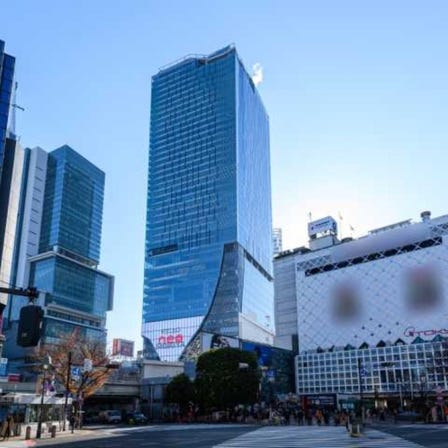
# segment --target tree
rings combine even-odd
[[[194,386],[192,382],[188,376],[184,374],[179,374],[172,378],[171,382],[168,384],[166,392],[166,399],[168,403],[178,404],[182,415],[187,409],[189,403],[194,402],[195,398],[194,390]]]
[[[223,348],[209,351],[201,355],[198,359],[195,384],[197,394],[197,398],[204,410],[214,407],[222,410],[233,407],[238,404],[247,404],[255,402],[257,399],[261,375],[259,371],[255,354],[234,348]]]
[[[116,365],[111,364],[105,350],[105,344],[101,340],[85,338],[79,335],[79,330],[72,333],[61,337],[57,344],[46,344],[41,347],[40,352],[42,358],[46,353],[51,357],[52,363],[52,373],[56,382],[63,386],[65,390],[69,365],[69,353],[71,353],[71,366],[81,368],[81,375],[78,376],[70,375],[69,392],[78,398],[84,399],[93,394],[101,387],[105,384],[113,370],[116,369]],[[91,367],[88,371],[83,369],[85,359],[91,360]]]

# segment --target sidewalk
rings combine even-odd
[[[46,441],[53,440],[55,441],[62,438],[65,440],[70,437],[77,438],[81,436],[87,436],[93,434],[95,430],[88,429],[84,429],[80,430],[78,429],[72,434],[70,430],[56,432],[56,437],[51,439],[51,434],[48,432],[42,433],[41,439],[37,439],[33,438],[29,440],[25,440],[24,430],[22,435],[17,437],[12,437],[8,440],[0,440],[0,448],[27,447],[34,447],[39,445],[39,441]]]

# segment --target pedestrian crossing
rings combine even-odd
[[[254,431],[249,432],[220,444],[214,446],[213,448],[324,448],[422,448],[422,445],[417,444],[398,437],[375,430],[369,430],[362,436],[358,438],[351,437],[344,427],[290,426],[282,426],[280,427],[264,427]]]
[[[245,424],[191,424],[165,424],[161,425],[141,426],[120,427],[116,428],[106,428],[102,431],[109,434],[118,433],[129,432],[168,431],[197,430],[195,429],[204,430],[214,429],[233,428],[246,428],[249,426]]]

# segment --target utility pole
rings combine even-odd
[[[66,429],[67,411],[68,399],[70,383],[71,376],[72,358],[72,353],[70,350],[68,353],[68,367],[66,379],[66,385],[65,398],[63,416],[64,416],[63,427],[63,431],[67,430]]]

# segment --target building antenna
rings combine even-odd
[[[339,238],[342,240],[343,236],[343,231],[342,227],[343,223],[343,217],[340,211],[338,211],[339,230],[340,236]]]
[[[11,122],[9,130],[9,132],[13,138],[17,138],[16,131],[16,110],[25,111],[25,108],[24,108],[17,104],[17,96],[18,82],[15,82],[13,96],[13,100],[11,106]]]

